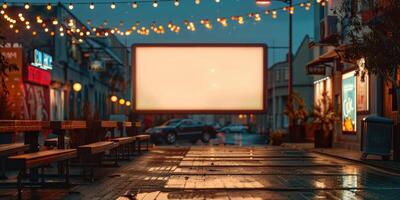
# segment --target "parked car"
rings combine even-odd
[[[200,138],[204,143],[208,143],[211,138],[216,138],[216,132],[213,126],[204,124],[203,122],[197,121],[190,119],[171,119],[166,122],[160,126],[157,126],[146,130],[146,133],[149,133],[153,142],[157,143],[164,142],[171,144],[175,143],[179,139],[184,139],[192,141],[196,141]]]
[[[247,126],[238,124],[230,124],[232,125],[228,125],[218,130],[218,132],[231,133],[245,133],[249,131]]]

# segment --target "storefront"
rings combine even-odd
[[[24,95],[25,99],[24,104],[24,112],[25,114],[24,119],[41,120],[50,120],[50,88],[49,88],[51,80],[52,58],[51,56],[47,54],[35,49],[33,52],[34,61],[27,65],[24,71]]]
[[[368,75],[368,73],[363,73],[365,61],[362,59],[353,64],[340,62],[340,57],[338,53],[338,49],[329,51],[307,65],[308,68],[312,67],[321,66],[331,69],[331,73],[327,74],[321,70],[323,77],[320,79],[314,82],[314,100],[316,105],[324,92],[325,92],[331,100],[335,111],[339,119],[335,126],[333,138],[333,147],[345,148],[350,149],[359,150],[361,142],[361,122],[363,118],[371,114],[377,114],[377,106],[371,107],[370,105],[376,105],[378,100],[376,96],[377,86],[375,85],[371,88],[370,82],[377,82],[376,77]],[[376,103],[371,104],[371,101]],[[317,70],[312,71],[316,72]]]

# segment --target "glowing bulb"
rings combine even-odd
[[[95,7],[94,3],[90,3],[89,7],[92,11]]]
[[[47,32],[50,30],[47,28],[45,28],[44,31]]]
[[[131,104],[131,102],[130,101],[126,101],[125,105],[126,103],[126,106],[130,106]]]
[[[220,3],[220,0],[215,0],[216,3]]]
[[[153,5],[154,8],[158,7],[158,2],[156,1],[154,1],[152,5]]]
[[[137,8],[138,6],[137,2],[133,2],[135,3],[132,3],[132,8]]]
[[[70,3],[68,7],[69,10],[73,10],[74,8],[74,7],[72,3]]]
[[[111,101],[113,102],[117,102],[118,98],[114,95],[112,96],[111,97]]]
[[[174,4],[175,6],[179,6],[179,0],[175,0]]]
[[[111,9],[115,9],[116,8],[116,4],[114,3],[111,4]]]
[[[56,19],[52,21],[52,23],[53,25],[57,25],[58,23],[58,21]]]
[[[52,6],[49,2],[46,7],[47,10],[51,10],[52,8]]]
[[[73,89],[76,93],[77,92],[81,91],[82,87],[83,86],[79,83],[77,82],[73,84]]]
[[[125,100],[124,99],[120,99],[119,102],[122,106],[123,105],[125,104]]]
[[[195,4],[198,4],[196,5],[200,4],[200,0],[195,0]]]
[[[27,29],[29,30],[31,28],[30,25],[27,25],[26,28]]]
[[[26,10],[30,9],[30,7],[29,3],[25,3],[24,6],[24,7]]]
[[[4,9],[7,9],[8,6],[6,2],[5,1],[2,5],[3,10]]]
[[[61,31],[60,36],[63,37],[64,35],[63,31],[62,33]]]

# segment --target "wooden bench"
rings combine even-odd
[[[56,162],[65,162],[65,183],[69,185],[69,160],[76,157],[76,149],[55,149],[53,150],[48,150],[31,153],[18,155],[9,157],[9,160],[14,163],[15,163],[19,170],[17,178],[17,182],[18,198],[21,199],[22,197],[22,192],[23,186],[22,181],[25,175],[26,170],[34,168],[42,167],[42,180],[40,184],[42,185],[45,183],[44,178],[44,169],[43,167]],[[36,171],[30,171],[30,180],[36,183],[38,179]]]
[[[6,167],[6,163],[7,157],[18,153],[23,152],[28,150],[29,146],[22,143],[14,143],[12,144],[1,144],[0,147],[0,160],[1,164],[0,179],[7,179],[6,174],[5,176]]]
[[[89,167],[90,171],[90,180],[93,181],[94,173],[93,167],[90,165],[95,155],[100,155],[100,157],[96,160],[94,160],[100,164],[101,164],[101,158],[103,154],[107,151],[114,151],[115,157],[114,162],[114,166],[118,166],[118,148],[119,144],[115,142],[111,141],[100,141],[102,142],[97,142],[89,144],[79,146],[77,149],[78,151],[78,155],[80,162],[80,163],[83,167],[83,176],[86,178],[85,173]]]
[[[128,160],[130,159],[130,155],[132,155],[134,150],[134,147],[136,139],[135,137],[120,137],[118,138],[112,138],[111,141],[112,141],[119,144],[119,152],[121,155],[123,160],[124,159]]]
[[[145,134],[142,134],[134,136],[135,137],[137,142],[138,142],[138,152],[141,153],[141,146],[142,142],[146,142],[146,150],[148,151],[149,149],[150,135]]]

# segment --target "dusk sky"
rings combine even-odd
[[[133,9],[130,3],[118,3],[119,1],[109,1],[105,0],[99,1],[94,0],[92,1],[61,1],[66,4],[71,3],[94,2],[96,8],[90,11],[89,4],[75,4],[72,12],[84,22],[91,20],[93,26],[103,25],[104,20],[108,20],[108,26],[114,27],[118,27],[122,20],[124,24],[124,30],[130,27],[139,21],[141,26],[149,27],[153,21],[163,25],[165,29],[165,34],[158,35],[151,31],[150,35],[146,36],[142,36],[135,33],[126,37],[121,37],[121,39],[128,47],[135,43],[265,43],[269,46],[287,46],[288,42],[288,13],[280,11],[277,19],[272,19],[271,15],[265,15],[263,11],[267,9],[281,8],[287,4],[275,0],[273,4],[267,7],[261,7],[256,5],[254,0],[220,0],[219,4],[212,0],[201,0],[200,4],[196,5],[193,0],[180,0],[180,4],[177,8],[172,1],[163,2],[161,0],[157,8],[153,8],[151,1],[144,3],[139,2],[138,8]],[[293,35],[294,53],[306,34],[313,38],[313,7],[309,11],[297,6],[293,18]],[[239,15],[245,16],[252,12],[259,12],[261,14],[261,21],[257,22],[246,17],[244,25],[240,25],[235,22],[228,20],[228,27],[222,27],[216,20],[217,17],[223,17],[230,18],[230,16]],[[269,49],[269,65],[285,59],[287,49]],[[167,27],[169,20],[181,27],[180,33],[171,33]],[[195,22],[196,28],[195,32],[188,31],[184,25],[183,20]],[[213,29],[209,30],[199,23],[201,19],[208,19],[212,21]],[[34,3],[57,3],[54,1],[34,0],[29,2]],[[116,9],[112,10],[110,6],[112,2],[116,2]],[[304,2],[306,0],[294,0],[294,3]],[[12,1],[15,2],[27,2],[25,1]],[[96,4],[96,2],[100,2],[103,4]],[[105,5],[104,2],[110,2]]]

